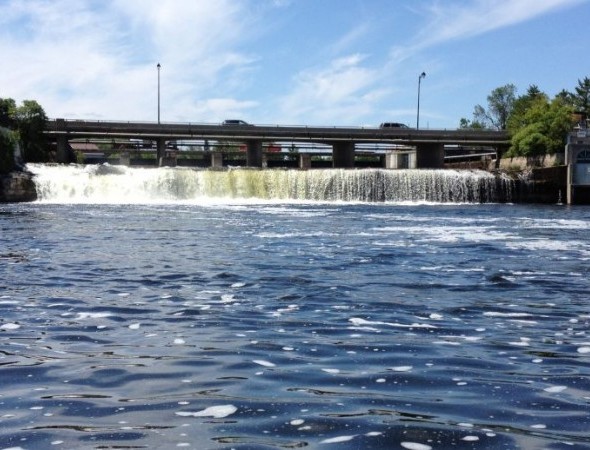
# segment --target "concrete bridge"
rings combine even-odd
[[[263,142],[282,142],[309,143],[331,145],[333,168],[354,168],[356,144],[393,144],[397,146],[411,146],[416,148],[416,168],[439,168],[444,166],[445,145],[472,146],[486,146],[495,148],[497,152],[501,152],[510,144],[510,139],[506,131],[476,130],[463,129],[453,130],[443,130],[400,128],[280,126],[220,124],[166,123],[99,121],[53,119],[48,121],[46,135],[57,144],[57,157],[60,162],[67,162],[68,141],[76,139],[136,139],[156,142],[158,162],[163,160],[167,143],[185,140],[220,140],[244,143],[247,149],[246,156],[247,166],[263,167]]]

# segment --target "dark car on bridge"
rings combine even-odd
[[[385,122],[380,124],[379,128],[409,128],[408,126],[402,123],[394,122]]]
[[[233,119],[229,119],[223,121],[222,125],[242,126],[252,126],[252,125],[242,120]]]

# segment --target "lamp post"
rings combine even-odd
[[[159,62],[157,65],[157,72],[158,76],[157,81],[157,121],[159,125],[160,123],[160,72],[161,66]]]
[[[416,129],[419,129],[420,106],[420,94],[421,80],[426,76],[426,72],[423,72],[419,75],[418,80],[418,87],[417,106],[417,122]]]

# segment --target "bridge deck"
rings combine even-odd
[[[345,141],[359,143],[377,142],[413,145],[427,143],[467,145],[483,145],[504,146],[509,145],[510,139],[506,131],[457,129],[459,130],[446,130],[399,128],[339,127],[277,126],[229,125],[207,124],[131,122],[74,120],[54,119],[48,121],[47,132],[49,136],[66,135],[69,139],[80,138],[119,137],[124,138],[177,140],[188,139],[206,139],[255,141],[281,141],[333,143]]]

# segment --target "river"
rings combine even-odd
[[[590,449],[590,307],[590,208],[558,205],[523,205],[495,203],[484,174],[440,172],[422,187],[409,183],[407,197],[385,190],[379,202],[350,197],[368,189],[359,185],[375,176],[358,171],[352,184],[289,179],[271,171],[275,188],[255,174],[200,173],[198,183],[176,170],[31,166],[37,177],[39,202],[0,205],[0,448],[28,449],[173,448],[218,449]],[[468,190],[465,183],[484,177],[484,185]],[[415,194],[421,188],[439,198]],[[445,185],[455,194],[440,193]]]

